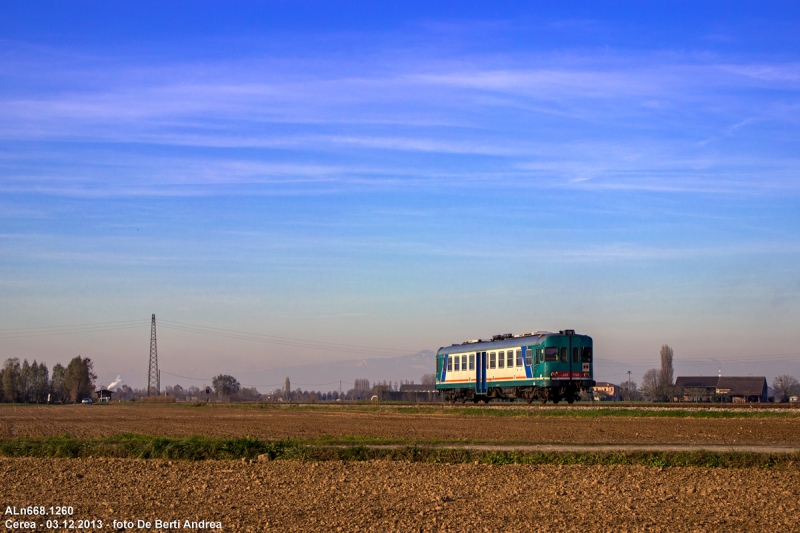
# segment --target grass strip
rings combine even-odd
[[[247,437],[227,439],[200,436],[174,438],[127,434],[121,436],[98,439],[78,439],[67,435],[47,438],[17,438],[0,440],[0,455],[8,457],[66,458],[102,457],[199,461],[212,459],[231,460],[243,459],[321,461],[354,461],[387,460],[451,464],[473,463],[495,465],[523,464],[532,465],[638,465],[656,467],[761,468],[799,468],[800,454],[695,451],[687,452],[632,451],[628,452],[527,452],[475,450],[410,445],[386,448],[361,445],[336,446],[312,444],[292,440],[268,441]]]
[[[293,405],[269,403],[243,404],[171,404],[192,407],[219,409],[246,409],[304,411],[332,410],[337,412],[386,413],[404,415],[472,416],[491,417],[596,418],[614,417],[619,418],[684,418],[717,419],[790,418],[800,418],[800,408],[751,407],[733,407],[723,404],[689,408],[672,407],[667,404],[632,406],[600,407],[589,404],[570,406],[531,406],[521,403],[512,403],[475,407],[463,407],[446,405],[426,406],[410,406],[386,404],[378,405],[356,402],[347,405],[305,404]]]

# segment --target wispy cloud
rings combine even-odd
[[[600,61],[592,53],[510,57],[498,69],[489,57],[472,57],[467,63],[433,57],[421,62],[403,56],[391,63],[381,54],[363,71],[284,60],[219,61],[211,64],[123,65],[107,57],[100,72],[86,71],[87,60],[51,62],[51,86],[37,86],[35,72],[11,53],[0,60],[23,68],[15,73],[15,90],[0,91],[0,142],[13,157],[0,157],[0,189],[51,194],[196,195],[203,186],[259,184],[313,194],[356,186],[412,186],[435,183],[453,187],[493,185],[574,188],[586,190],[720,193],[798,191],[798,163],[787,129],[800,122],[800,107],[795,102],[798,74],[797,63],[739,62],[683,54],[604,54]],[[92,157],[66,165],[43,166],[32,154],[27,160],[19,142],[34,146],[47,142],[51,150],[72,153],[92,147]],[[202,156],[173,153],[154,163],[153,150],[205,150]],[[751,128],[759,127],[759,143],[748,143]],[[117,159],[121,164],[97,165],[98,159]],[[754,82],[762,93],[753,95]]]

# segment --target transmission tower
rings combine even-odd
[[[148,375],[148,388],[147,395],[149,396],[153,394],[158,395],[160,394],[160,373],[158,367],[157,351],[156,328],[156,315],[152,313],[150,346],[149,366]]]

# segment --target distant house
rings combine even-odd
[[[605,382],[597,382],[593,388],[594,397],[599,400],[605,398],[612,400],[618,399],[619,393],[619,387],[611,383]]]
[[[707,377],[701,376],[678,376],[675,385],[677,390],[676,401],[711,401],[715,399],[719,401],[728,401],[736,403],[768,403],[768,391],[766,378],[762,376],[731,376],[717,377],[711,376]]]
[[[106,403],[110,402],[113,391],[106,389],[96,390],[95,393],[99,402]]]

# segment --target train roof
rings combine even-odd
[[[449,346],[440,348],[436,355],[463,353],[475,351],[479,351],[494,350],[539,344],[544,339],[551,336],[573,335],[575,336],[586,337],[586,335],[575,334],[572,330],[566,330],[555,333],[553,332],[540,331],[518,335],[507,334],[494,336],[493,339],[482,339],[467,341]]]

